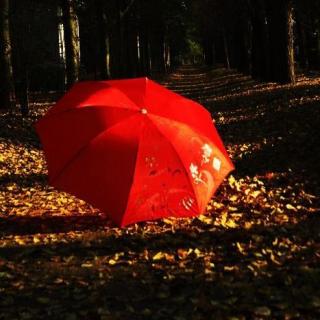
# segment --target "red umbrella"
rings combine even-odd
[[[42,143],[48,166],[50,184],[62,190],[75,195],[107,213],[116,224],[122,226],[135,222],[171,216],[178,217],[193,216],[204,212],[208,202],[221,182],[233,168],[222,142],[214,126],[209,112],[199,104],[183,97],[146,78],[138,78],[127,80],[97,81],[80,82],[74,85],[43,118],[37,122],[36,127]]]

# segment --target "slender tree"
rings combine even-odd
[[[0,0],[0,108],[11,108],[11,95],[13,91],[13,83],[11,51],[11,46],[9,24],[9,0]]]
[[[247,8],[243,5],[242,1],[237,3],[244,6],[240,7],[238,5],[237,11],[235,15],[236,16],[233,27],[233,33],[231,38],[232,42],[231,46],[233,50],[233,55],[232,53],[234,67],[242,72],[247,73],[250,71],[250,53],[249,55],[250,47],[250,38],[249,23],[248,12]]]
[[[215,65],[214,64],[214,45],[213,41],[212,36],[205,36],[203,40],[203,41],[204,61],[206,65],[211,66]]]
[[[61,0],[61,5],[63,17],[64,35],[65,44],[66,60],[66,67],[67,87],[70,87],[74,82],[78,81],[79,77],[79,67],[80,69],[79,53],[80,47],[79,49],[78,28],[78,19],[76,13],[75,4],[75,0]]]
[[[304,69],[308,68],[309,64],[307,52],[307,42],[306,31],[302,17],[299,14],[296,19],[297,39],[298,48],[297,59],[299,63],[299,66]]]
[[[140,67],[140,71],[141,75],[149,75],[150,73],[150,56],[149,35],[149,30],[147,20],[143,14],[142,12],[141,17],[139,23],[139,35]]]
[[[99,44],[98,49],[99,47],[98,58],[99,59],[98,63],[100,74],[100,79],[106,79],[110,78],[110,71],[109,58],[110,54],[109,49],[109,39],[107,29],[108,30],[106,9],[102,0],[95,0],[95,8],[97,20],[97,29]]]
[[[268,80],[269,65],[268,42],[269,41],[268,34],[268,29],[266,23],[266,17],[265,2],[262,0],[250,0],[250,9],[251,19],[250,19],[252,31],[251,34],[251,72],[253,77],[259,79],[264,80]]]
[[[309,1],[307,7],[305,1],[301,0],[295,0],[294,3],[295,14],[295,18],[296,42],[298,46],[297,55],[298,62],[300,67],[308,69],[319,70],[320,68],[320,1]]]
[[[269,31],[270,53],[270,80],[276,81],[282,83],[295,83],[294,57],[293,34],[293,7],[292,0],[267,0],[268,8],[268,25]]]

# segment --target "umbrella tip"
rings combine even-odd
[[[147,115],[148,111],[146,108],[141,108],[140,111],[140,113],[145,115],[146,113]]]

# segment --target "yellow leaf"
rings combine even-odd
[[[200,256],[204,256],[203,255],[199,249],[197,248],[195,249],[194,250],[195,255],[196,253],[197,258],[202,257]]]
[[[17,237],[16,236],[15,241],[20,245],[25,245],[26,243],[24,239]]]
[[[237,200],[238,198],[238,196],[236,195],[234,195],[230,197],[229,200],[233,202]]]
[[[275,255],[271,252],[270,257],[271,261],[278,265],[282,265],[282,263],[276,259]]]
[[[33,242],[36,244],[42,241],[36,236],[33,237]]]
[[[225,227],[226,225],[227,218],[227,214],[225,211],[222,215],[220,224]]]
[[[199,217],[198,215],[198,220],[199,220],[204,223],[207,224],[211,224],[212,222],[212,218],[208,216],[204,215],[200,215]]]
[[[164,217],[163,222],[170,225],[173,225],[173,221],[170,219],[165,218]]]
[[[268,262],[267,264],[267,261],[261,260],[255,260],[257,261],[253,261],[252,264],[253,266],[259,269],[264,267],[267,266]]]
[[[293,206],[290,204],[286,204],[286,208],[289,210],[297,211],[297,209]]]
[[[278,238],[276,237],[274,241],[273,240],[272,245],[276,246],[278,243]]]
[[[84,263],[80,265],[82,266],[80,267],[85,268],[91,268],[93,265],[90,263]]]
[[[235,228],[239,226],[233,221],[235,220],[229,219],[226,223],[225,225],[230,228]]]
[[[165,257],[165,253],[161,252],[158,252],[158,253],[154,255],[152,259],[155,261],[158,260],[164,259]]]
[[[224,270],[227,271],[231,271],[239,269],[237,267],[237,266],[224,266]]]
[[[233,175],[230,175],[228,179],[229,185],[232,186],[235,184],[236,180]]]
[[[255,191],[251,193],[251,195],[253,198],[257,198],[258,194],[259,196],[261,192],[259,191]]]
[[[244,248],[243,248],[239,242],[236,243],[238,249],[241,254],[244,254],[245,252]]]

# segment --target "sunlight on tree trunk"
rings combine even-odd
[[[78,25],[78,20],[75,9],[75,4],[74,0],[61,0],[61,6],[63,15],[64,33],[66,56],[66,66],[67,86],[68,88],[75,82],[79,80],[80,56],[79,32]]]

